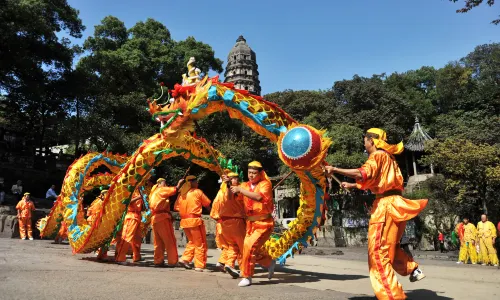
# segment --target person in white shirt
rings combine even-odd
[[[22,196],[23,187],[22,186],[22,181],[20,180],[18,180],[17,183],[12,186],[11,190],[13,194],[16,198],[17,201],[21,200]]]
[[[56,200],[58,196],[55,191],[55,185],[52,185],[48,190],[46,193],[46,199],[54,201]]]

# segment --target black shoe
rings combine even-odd
[[[229,266],[225,266],[224,270],[235,279],[240,277],[240,273],[235,269]]]
[[[186,269],[192,269],[191,265],[188,265],[190,264],[184,261],[180,260],[179,260],[178,264],[182,267],[184,267]]]

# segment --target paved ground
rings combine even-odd
[[[152,253],[151,245],[143,245],[146,262],[139,265],[122,266],[110,263],[97,263],[92,255],[72,255],[69,246],[53,244],[49,241],[23,241],[15,239],[0,239],[0,299],[166,299],[298,299],[373,299],[367,270],[366,253],[359,249],[342,249],[345,255],[300,255],[288,261],[286,267],[278,269],[274,279],[269,281],[265,272],[261,271],[257,274],[252,287],[238,288],[237,281],[222,273],[210,272],[201,273],[180,269],[160,269],[151,267]],[[452,261],[432,260],[422,260],[420,264],[428,277],[423,281],[411,284],[406,277],[401,279],[410,299],[500,299],[500,270],[495,268],[467,265],[457,265]],[[219,254],[218,250],[209,250],[209,268],[213,266]]]

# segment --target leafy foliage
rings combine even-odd
[[[47,0],[30,1],[26,0],[3,0],[0,6],[0,59],[0,93],[5,95],[3,111],[9,116],[8,120],[3,120],[1,125],[15,131],[22,132],[27,139],[36,141],[37,146],[41,147],[48,143],[54,143],[60,139],[60,128],[66,115],[66,101],[70,92],[67,79],[76,50],[70,43],[69,38],[61,38],[57,35],[64,32],[73,38],[80,38],[82,32],[85,28],[78,16],[78,11],[74,9],[64,0],[51,1]]]
[[[462,8],[457,10],[457,13],[466,13],[478,6],[484,2],[483,0],[465,0],[465,6]],[[487,0],[486,3],[490,7],[494,5],[495,1],[496,0]],[[500,18],[492,21],[491,23],[497,25],[500,23]],[[456,2],[459,0],[448,0],[452,2]]]
[[[449,138],[442,141],[433,141],[429,142],[428,147],[429,154],[422,160],[428,164],[433,164],[438,167],[446,179],[445,184],[445,190],[451,191],[455,191],[452,198],[458,203],[476,204],[476,209],[469,210],[470,213],[477,214],[480,212],[488,213],[488,208],[494,206],[497,199],[496,193],[492,194],[491,191],[498,187],[498,169],[500,165],[500,148],[498,145],[476,144],[468,140],[454,139]],[[495,205],[495,212],[499,208]]]

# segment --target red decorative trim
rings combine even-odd
[[[177,98],[180,94],[184,94],[188,92],[194,93],[195,91],[195,86],[182,86],[176,83],[173,90],[170,90],[170,92],[173,98]]]
[[[380,257],[380,253],[379,253],[381,246],[380,242],[381,238],[381,234],[383,223],[378,223],[377,225],[375,241],[375,247],[374,251],[377,270],[378,271],[380,276],[386,292],[390,300],[394,300],[395,299],[390,289],[388,282]]]

